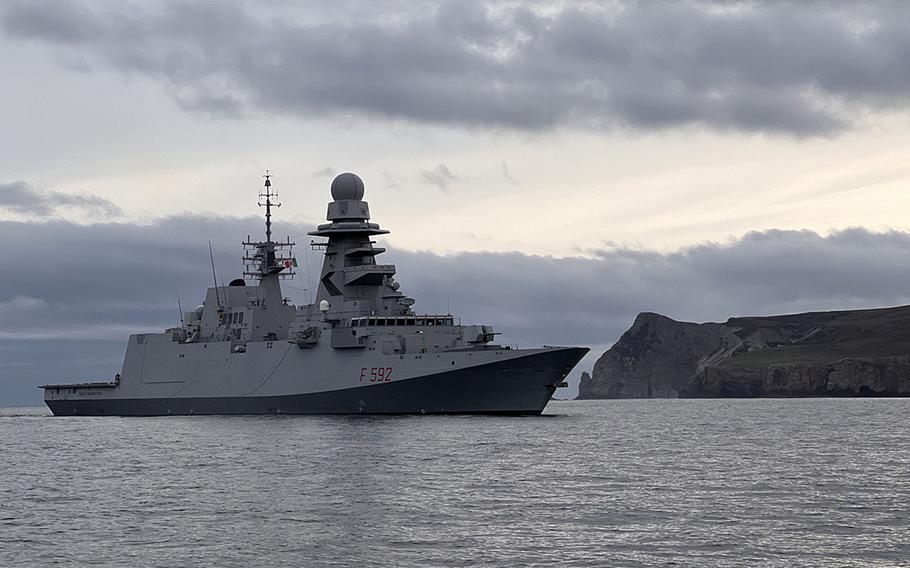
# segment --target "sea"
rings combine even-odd
[[[313,416],[128,418],[52,417],[45,408],[0,410],[0,566],[220,567],[333,566],[642,566],[738,567],[743,566],[910,566],[910,399],[686,400],[552,401],[540,417],[436,416]]]

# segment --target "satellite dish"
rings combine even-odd
[[[326,313],[330,308],[330,303],[326,300],[321,300],[319,304],[319,309],[322,313]]]

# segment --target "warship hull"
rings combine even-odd
[[[80,396],[79,388],[45,400],[54,415],[73,416],[257,415],[266,414],[477,414],[536,415],[542,412],[558,385],[588,350],[584,348],[559,348],[517,358],[379,384],[317,392],[271,396],[129,398]]]
[[[489,324],[463,324],[451,314],[415,313],[411,307],[415,301],[401,292],[394,265],[376,263],[375,256],[384,252],[372,238],[389,233],[371,220],[361,178],[351,173],[340,174],[333,182],[325,223],[307,234],[324,240],[309,245],[323,256],[321,272],[310,272],[308,289],[315,289],[314,301],[297,307],[281,293],[281,279],[295,276],[294,242],[272,240],[272,207],[278,207],[268,171],[258,204],[265,207],[265,241],[244,240],[243,277],[207,290],[203,303],[190,312],[181,311],[180,325],[160,332],[130,335],[123,364],[113,381],[43,385],[45,402],[56,416],[131,416],[289,414],[446,414],[465,413],[540,414],[565,377],[587,352],[587,348],[549,346],[519,349],[492,343],[497,334]],[[215,276],[214,256],[210,253],[213,281]]]

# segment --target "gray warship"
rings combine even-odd
[[[514,348],[494,343],[496,333],[490,325],[463,325],[451,314],[419,314],[412,310],[414,299],[405,296],[395,278],[395,265],[376,263],[376,257],[385,251],[371,238],[389,233],[371,220],[361,178],[348,172],[333,179],[327,221],[308,234],[320,240],[310,243],[324,255],[314,303],[296,307],[282,295],[281,280],[295,273],[294,242],[272,240],[272,209],[279,206],[268,172],[258,204],[265,208],[265,241],[244,241],[244,277],[208,289],[202,306],[182,314],[180,326],[162,332],[130,335],[121,371],[110,381],[43,385],[45,402],[55,415],[128,416],[239,414],[540,414],[570,371],[589,350],[583,347]]]

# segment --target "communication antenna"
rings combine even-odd
[[[185,329],[186,325],[185,324],[183,312],[180,297],[178,292],[177,296],[178,310],[179,311],[181,327]]]
[[[282,279],[293,278],[297,262],[293,255],[293,247],[295,243],[291,242],[289,237],[286,241],[273,242],[272,237],[272,208],[282,206],[278,201],[278,193],[272,190],[271,173],[266,169],[264,187],[259,193],[258,205],[266,209],[265,215],[266,241],[253,242],[249,236],[244,243],[244,254],[243,259],[244,265],[243,278],[262,280],[266,277],[276,275]]]
[[[212,269],[213,281],[216,293],[216,298],[218,305],[218,309],[221,310],[222,306],[219,293],[213,253],[212,243],[209,239],[208,245],[209,243],[211,265]]]
[[[281,203],[273,202],[272,198],[278,199],[278,192],[272,192],[270,178],[272,175],[267,169],[266,172],[263,176],[265,179],[264,186],[264,190],[260,193],[259,197],[264,198],[265,202],[264,203],[260,202],[258,206],[264,206],[266,209],[266,241],[271,243],[271,206],[280,207]]]

